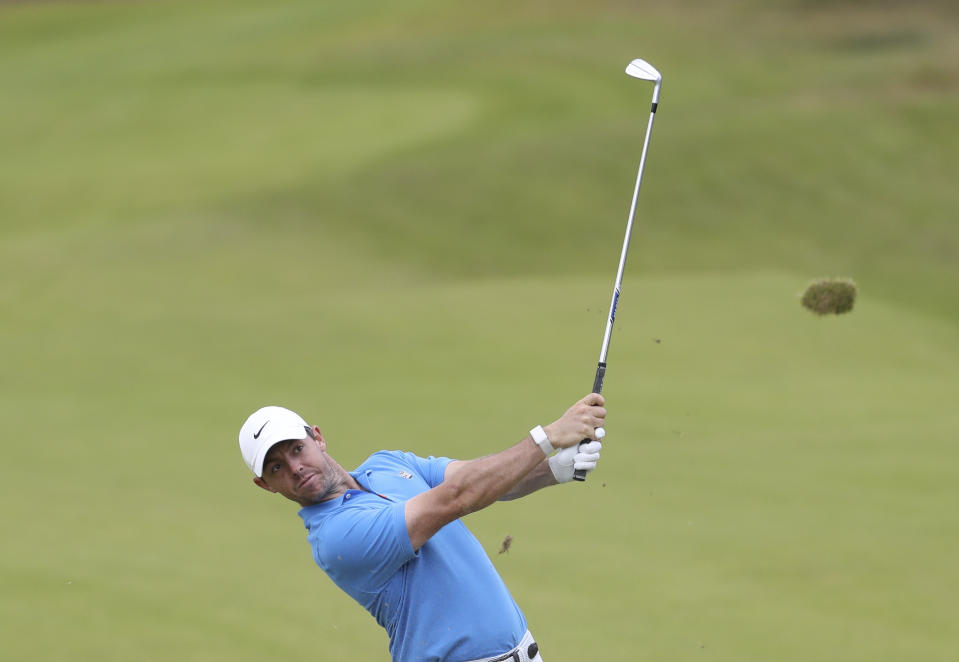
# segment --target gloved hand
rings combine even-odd
[[[575,470],[583,469],[588,473],[595,469],[600,458],[600,454],[603,444],[599,441],[592,441],[585,444],[580,448],[578,444],[568,448],[561,449],[548,459],[549,466],[557,482],[564,483],[571,481]]]

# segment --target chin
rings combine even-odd
[[[335,493],[337,490],[337,485],[328,483],[326,483],[310,494],[303,497],[312,504],[315,504],[323,501],[329,498],[331,494]]]

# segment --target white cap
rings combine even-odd
[[[242,455],[247,465],[257,477],[261,477],[265,457],[270,448],[277,443],[289,440],[307,438],[310,427],[303,418],[291,410],[277,406],[266,406],[251,414],[240,429],[239,442]]]

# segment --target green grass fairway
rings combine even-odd
[[[472,515],[468,520],[525,612],[549,662],[813,662],[950,662],[957,658],[959,598],[959,237],[956,156],[959,152],[959,12],[936,3],[714,2],[453,3],[200,2],[159,2],[17,2],[0,4],[0,414],[4,431],[4,540],[0,554],[0,658],[14,662],[199,662],[388,660],[386,635],[312,563],[295,505],[256,489],[237,452],[236,432],[247,414],[263,404],[286,404],[322,427],[334,457],[350,469],[380,447],[467,458],[495,451],[561,414],[592,382],[652,88],[621,73],[631,58],[645,57],[665,74],[605,385],[611,415],[603,462],[586,484],[558,488]],[[856,279],[860,295],[851,314],[820,319],[798,305],[810,279],[839,276]],[[514,536],[510,554],[496,555],[505,535]]]

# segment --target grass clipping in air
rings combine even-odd
[[[851,279],[822,279],[811,282],[801,297],[801,305],[818,315],[839,314],[849,312],[853,307],[857,292],[857,287]]]

